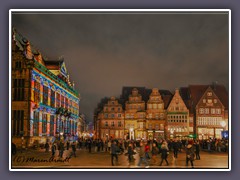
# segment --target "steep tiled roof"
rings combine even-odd
[[[218,97],[226,109],[228,109],[229,106],[228,93],[225,87],[226,86],[220,85],[213,85],[211,86],[214,92]]]
[[[63,62],[63,60],[47,60],[49,61],[45,61],[45,66],[50,70],[60,70],[60,67]]]
[[[211,87],[222,103],[225,107],[227,110],[228,108],[228,93],[226,89],[223,85],[214,84],[212,85],[190,85],[187,87],[181,87],[180,90],[180,94],[182,97],[186,105],[190,111],[190,113],[194,113],[195,108],[200,99],[203,95],[209,86],[210,87]]]

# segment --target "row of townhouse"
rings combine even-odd
[[[150,89],[143,87],[123,87],[122,95],[118,98],[114,97],[109,98],[105,98],[99,103],[94,115],[94,120],[95,138],[100,138],[105,140],[113,138],[120,139],[149,139],[172,138],[178,137],[180,138],[189,137],[205,139],[208,138],[221,138],[221,132],[224,130],[228,130],[228,93],[225,87],[221,85],[215,84],[213,85],[191,85],[177,89],[173,94],[167,90],[160,90],[156,88]]]

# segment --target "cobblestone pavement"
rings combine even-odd
[[[57,150],[55,157],[51,159],[51,152],[46,152],[43,150],[25,150],[21,153],[19,151],[16,155],[12,156],[12,169],[18,168],[146,168],[144,164],[140,167],[137,166],[139,158],[138,152],[135,156],[134,154],[135,161],[129,164],[127,156],[123,154],[117,156],[119,157],[118,162],[115,162],[115,166],[111,166],[111,156],[109,152],[94,152],[90,153],[84,149],[79,150],[79,148],[76,152],[76,157],[71,157],[71,150],[65,150],[64,153],[63,158],[58,157],[59,152]],[[194,168],[215,168],[228,168],[228,153],[208,152],[200,151],[201,160],[194,160]],[[184,151],[178,153],[178,158],[173,158],[173,154],[171,151],[168,157],[169,165],[168,167],[164,161],[162,165],[163,166],[159,166],[160,162],[160,154],[157,158],[157,163],[152,165],[151,159],[149,162],[150,166],[149,168],[172,168],[176,169],[187,168],[191,168],[190,163],[188,167],[186,166],[186,162],[185,160],[186,156]]]

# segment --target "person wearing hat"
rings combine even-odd
[[[193,163],[195,154],[194,153],[193,148],[192,150],[192,145],[190,144],[188,144],[186,148],[186,166],[188,166],[188,162],[190,161],[192,168],[194,168],[194,164]]]

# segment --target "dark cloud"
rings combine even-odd
[[[228,88],[228,71],[229,67],[228,54],[228,14],[194,14],[13,14],[12,19],[12,23],[20,33],[27,37],[35,47],[39,49],[48,59],[55,59],[63,55],[72,80],[74,80],[77,88],[81,95],[81,111],[86,114],[91,121],[93,110],[100,99],[105,96],[120,95],[122,86],[145,86],[149,88],[157,87],[163,89],[173,90],[175,88],[192,84],[206,84],[216,81],[223,84]]]

